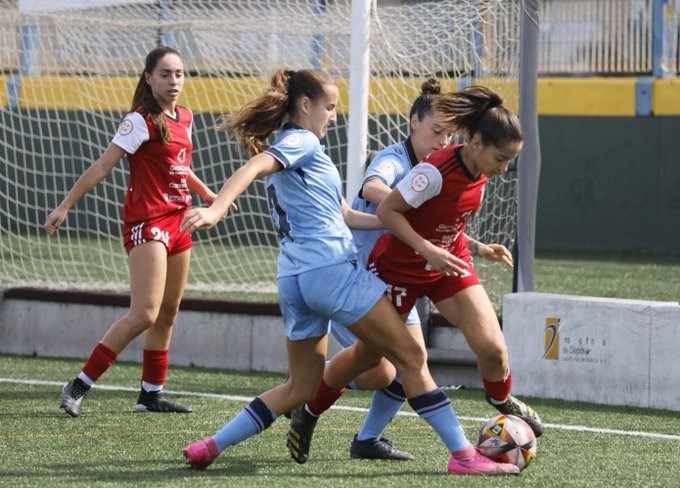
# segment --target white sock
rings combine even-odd
[[[155,384],[144,381],[142,381],[142,387],[145,391],[150,392],[159,392],[163,389],[163,385],[161,384]]]
[[[94,381],[88,376],[83,372],[81,371],[78,375],[77,377],[86,384],[86,385],[91,387],[93,385]]]

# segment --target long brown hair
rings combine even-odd
[[[229,116],[225,115],[221,117],[217,127],[218,130],[234,130],[237,134],[238,140],[242,147],[253,155],[261,153],[266,147],[266,140],[270,134],[279,128],[288,116],[296,110],[298,100],[305,95],[313,102],[325,94],[325,86],[334,84],[333,80],[325,73],[311,69],[292,70],[288,68],[280,68],[275,72],[270,81],[270,85],[262,95],[248,103],[235,113]]]
[[[503,105],[503,98],[493,90],[483,86],[473,85],[458,91],[444,94],[437,97],[433,104],[434,109],[442,114],[442,120],[444,125],[451,129],[466,131],[470,139],[478,132],[484,144],[501,147],[510,142],[523,141],[523,136],[518,116]]]
[[[145,62],[145,67],[140,77],[134,93],[131,108],[131,112],[141,107],[147,116],[153,123],[163,144],[169,142],[170,136],[165,116],[163,110],[154,96],[151,88],[146,81],[146,75],[151,74],[156,67],[160,59],[169,54],[174,54],[182,59],[180,53],[175,49],[165,46],[159,46],[148,53]]]

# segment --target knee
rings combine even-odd
[[[424,347],[414,340],[407,346],[400,348],[395,365],[400,372],[404,373],[405,371],[414,370],[420,371],[426,365],[427,359],[427,353]]]
[[[136,334],[140,334],[154,325],[158,316],[156,312],[152,310],[148,310],[141,312],[135,311],[131,311],[128,316],[129,317],[132,331]]]
[[[158,312],[157,316],[154,322],[157,326],[170,327],[174,324],[176,318],[178,313],[179,306],[174,304],[169,305],[163,304]]]
[[[419,369],[423,367],[427,362],[427,353],[425,348],[419,344],[415,343],[412,348],[411,354],[413,363],[418,365]]]
[[[501,341],[497,341],[489,344],[478,356],[478,360],[485,362],[486,364],[499,366],[507,364],[508,360],[508,352],[505,343]]]

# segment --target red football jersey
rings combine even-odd
[[[461,145],[450,145],[432,153],[422,162],[415,166],[410,172],[397,186],[405,201],[414,207],[404,215],[416,232],[432,243],[469,262],[470,258],[467,239],[464,232],[468,219],[480,206],[487,178],[481,174],[476,177],[470,173],[463,163],[460,154]],[[443,276],[440,272],[430,269],[425,259],[388,231],[376,243],[368,261],[379,261],[381,268],[400,275],[399,283],[427,283]]]
[[[123,205],[123,213],[125,222],[138,222],[186,208],[191,205],[191,196],[187,182],[190,169],[192,146],[191,137],[193,113],[187,108],[176,106],[176,118],[166,117],[171,140],[163,144],[152,121],[146,118],[141,108],[131,112],[124,117],[112,142],[127,152],[130,172],[129,182]]]

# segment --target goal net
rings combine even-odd
[[[55,236],[47,238],[41,224],[79,176],[105,150],[129,104],[147,52],[160,43],[171,45],[183,54],[187,78],[180,102],[195,112],[193,169],[215,192],[246,158],[232,136],[214,131],[217,117],[233,111],[260,93],[276,67],[319,67],[334,76],[342,93],[337,122],[322,142],[346,178],[351,26],[351,0],[187,0],[183,1],[75,0],[56,2],[0,0],[3,14],[0,18],[2,85],[8,87],[0,96],[0,200],[0,286],[29,286],[126,292],[128,284],[127,260],[121,241],[121,205],[127,182],[127,162],[121,162],[112,173],[71,209],[66,223]],[[371,5],[368,150],[378,150],[407,136],[407,113],[424,80],[438,77],[446,91],[479,82],[498,90],[517,111],[521,1],[501,0],[402,1],[379,0]],[[264,187],[259,180],[237,200],[239,209],[210,231],[196,234],[187,294],[213,294],[249,297],[275,293],[276,234],[270,221]],[[510,172],[490,181],[483,206],[471,223],[467,233],[483,242],[501,242],[511,249],[515,233],[516,175]],[[499,306],[501,294],[511,290],[512,271],[481,262],[475,262],[494,302]]]

